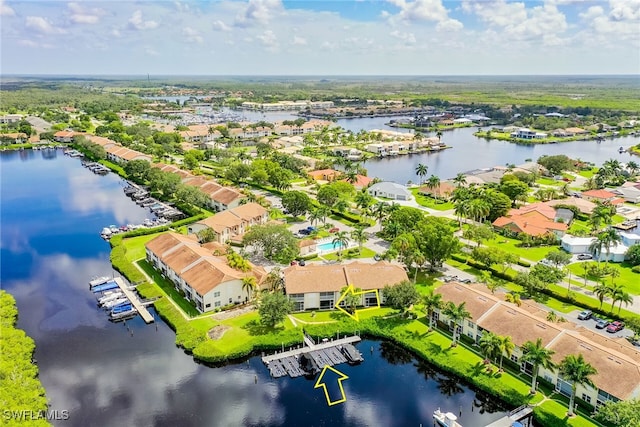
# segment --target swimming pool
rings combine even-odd
[[[340,249],[344,247],[340,243],[336,243],[335,247],[332,242],[327,242],[317,246],[317,248],[318,252],[335,251],[339,250]]]

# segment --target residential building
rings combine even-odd
[[[402,200],[407,201],[413,199],[413,196],[409,190],[403,185],[392,182],[379,182],[374,184],[367,188],[367,192],[371,195],[375,197],[379,197],[394,200]]]
[[[166,278],[172,282],[176,289],[184,293],[185,298],[193,302],[200,312],[207,312],[222,308],[230,304],[238,304],[246,301],[251,297],[243,287],[243,278],[254,277],[258,285],[262,282],[267,272],[261,267],[257,267],[250,264],[252,270],[245,272],[230,267],[225,255],[214,255],[212,251],[202,246],[191,236],[185,236],[177,233],[169,232],[160,235],[145,244],[147,261]]]
[[[602,203],[607,202],[614,204],[618,204],[623,203],[624,200],[620,198],[613,192],[601,189],[595,189],[593,190],[585,191],[581,193],[583,198],[593,202],[598,202]]]
[[[418,193],[432,197],[448,200],[452,197],[453,193],[456,188],[454,185],[449,182],[445,181],[440,181],[436,187],[429,187],[428,185],[424,185],[418,189]]]
[[[358,174],[357,176],[356,174],[356,181],[350,183],[354,186],[355,189],[360,190],[361,190],[368,187],[373,181],[373,179],[367,176],[362,175]],[[346,178],[341,181],[348,182]]]
[[[334,264],[330,265],[312,264],[290,266],[283,270],[285,290],[290,300],[294,302],[296,311],[320,309],[325,310],[333,309],[339,299],[344,288],[351,285],[364,291],[379,290],[380,303],[384,301],[384,296],[380,291],[387,285],[392,286],[408,279],[407,273],[402,266],[384,261],[380,261],[374,264],[355,262],[347,264]],[[361,295],[360,305],[367,307],[377,305],[378,301],[374,292],[367,292]]]
[[[104,148],[107,155],[107,159],[115,163],[125,164],[129,161],[134,160],[144,160],[150,162],[152,161],[152,156],[118,145],[112,145]]]
[[[320,170],[312,171],[308,172],[308,174],[311,178],[317,181],[321,180],[326,181],[332,181],[338,178],[342,173],[338,171],[331,169],[324,169]]]
[[[244,234],[251,226],[264,224],[269,221],[268,210],[256,203],[248,203],[231,209],[220,212],[214,215],[190,225],[188,228],[188,233],[198,233],[207,228],[212,229],[215,233],[216,237],[215,241],[222,244],[232,241],[241,241]]]
[[[630,246],[636,242],[640,242],[640,236],[630,233],[624,233],[623,242],[610,246],[609,248],[603,247],[600,253],[592,251],[592,245],[597,239],[594,237],[579,237],[568,235],[564,235],[561,240],[561,247],[567,252],[572,254],[589,253],[593,254],[594,258],[600,261],[624,262],[626,253]],[[622,238],[623,233],[620,233]]]
[[[552,233],[558,237],[562,237],[573,217],[573,213],[567,209],[556,209],[543,203],[534,203],[536,204],[526,205],[518,209],[511,209],[507,215],[498,218],[492,223],[495,228],[509,231],[516,234],[522,233],[536,237],[540,237]]]
[[[28,137],[25,133],[19,132],[15,132],[13,133],[8,133],[0,134],[0,143],[13,144],[19,144],[24,143],[28,141]]]
[[[69,143],[73,142],[73,138],[78,135],[83,135],[83,133],[76,132],[72,130],[66,129],[68,130],[61,130],[54,133],[54,140],[57,142],[65,143]]]
[[[16,123],[22,120],[23,116],[19,114],[5,114],[7,115],[0,116],[0,124],[7,124]]]
[[[609,190],[613,193],[621,198],[625,201],[631,203],[640,203],[640,190],[634,186],[622,187],[622,186],[617,188]]]
[[[492,294],[482,285],[465,285],[451,281],[437,289],[445,302],[450,301],[457,305],[464,302],[467,310],[472,315],[457,327],[461,335],[477,343],[485,332],[491,332],[501,336],[510,336],[515,347],[509,359],[520,367],[521,371],[530,375],[533,367],[528,363],[521,362],[522,347],[527,340],[534,342],[540,338],[544,347],[555,352],[551,359],[557,364],[566,356],[582,354],[586,361],[596,368],[598,373],[592,377],[595,387],[584,385],[577,385],[577,398],[594,406],[600,406],[609,400],[616,401],[640,397],[640,350],[621,338],[608,338],[570,322],[556,323],[545,320],[548,312],[540,309],[537,305],[524,302],[520,306],[504,301],[502,294]],[[571,392],[571,385],[560,376],[557,370],[540,368],[539,378],[552,384],[558,392],[568,396]],[[435,311],[434,319],[452,328],[453,326],[440,309]]]
[[[543,139],[548,137],[548,134],[540,132],[527,128],[519,128],[517,131],[509,133],[512,138],[531,140],[532,139]]]
[[[593,210],[597,205],[589,200],[584,199],[580,197],[567,197],[569,198],[552,200],[543,203],[549,206],[553,207],[562,206],[572,206],[578,209],[582,214],[589,215],[591,214]]]

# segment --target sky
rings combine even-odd
[[[2,74],[150,75],[545,75],[640,74],[640,0],[550,0],[528,1],[496,0],[387,0],[369,1],[344,0],[152,1],[18,1],[0,0],[0,70]]]

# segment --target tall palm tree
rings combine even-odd
[[[380,225],[382,225],[382,221],[387,215],[389,209],[389,205],[387,203],[383,202],[378,202],[373,206],[372,211],[373,216],[377,219]]]
[[[453,177],[453,183],[458,187],[464,186],[467,182],[466,177],[463,173],[458,173],[454,179]]]
[[[361,253],[363,242],[364,244],[367,240],[367,236],[363,226],[358,226],[352,230],[350,234],[351,239],[357,243],[358,245],[358,249],[359,253]]]
[[[489,215],[491,207],[488,202],[482,199],[476,198],[478,199],[473,199],[469,201],[468,208],[468,214],[473,220],[477,222],[481,222]]]
[[[602,309],[603,302],[605,297],[609,296],[610,292],[610,287],[603,282],[600,283],[596,285],[595,284],[593,291],[596,296],[600,302],[600,309]]]
[[[619,295],[618,300],[619,304],[618,315],[620,314],[622,304],[624,303],[626,308],[629,304],[633,304],[633,297],[627,292],[623,292]]]
[[[615,228],[609,228],[604,231],[597,236],[597,240],[601,241],[606,251],[607,255],[607,262],[609,261],[609,257],[611,248],[615,246],[619,243],[622,242],[622,238],[619,233]]]
[[[359,192],[354,196],[354,203],[355,201],[357,207],[362,210],[365,209],[370,206],[373,201],[373,197],[368,193],[364,190]]]
[[[576,390],[578,384],[593,386],[593,381],[589,378],[597,374],[597,370],[590,364],[585,361],[582,354],[580,354],[576,357],[575,355],[567,355],[561,362],[559,366],[559,372],[565,381],[572,383],[572,392],[570,398],[568,415],[573,417]]]
[[[314,210],[310,210],[307,217],[310,222],[312,226],[316,223],[320,221],[321,217],[321,212],[320,214],[319,209],[312,209]]]
[[[458,218],[458,223],[459,227],[461,227],[462,217],[466,217],[470,216],[469,211],[469,200],[463,199],[459,199],[461,200],[456,200],[454,203],[454,212]]]
[[[457,307],[453,302],[448,302],[444,307],[443,314],[450,319],[453,323],[454,328],[453,332],[453,336],[452,347],[455,347],[457,345],[458,333],[458,324],[462,329],[464,320],[468,318],[471,318],[471,314],[467,311],[465,306],[465,302],[460,303]]]
[[[247,276],[242,279],[242,289],[247,295],[247,300],[251,300],[254,292],[257,286],[256,276]]]
[[[499,367],[500,371],[503,371],[503,359],[504,355],[510,358],[513,352],[515,345],[512,340],[511,336],[499,336],[500,348],[500,365]]]
[[[505,301],[510,302],[518,306],[521,306],[522,302],[519,293],[514,292],[510,292],[506,294],[505,295]]]
[[[627,169],[633,178],[634,177],[635,177],[640,170],[640,166],[634,161],[629,161],[627,164]]]
[[[331,209],[324,205],[322,205],[317,208],[316,209],[315,211],[324,225],[326,225],[326,221],[328,216],[331,214]]]
[[[421,185],[423,181],[423,177],[427,175],[428,171],[428,167],[421,163],[420,164],[419,163],[415,169],[416,174],[419,178],[420,185]]]
[[[629,296],[624,287],[620,284],[615,284],[608,287],[608,296],[612,299],[610,312],[612,312],[616,303],[622,300],[628,300]]]
[[[432,289],[430,292],[423,297],[422,301],[424,305],[425,310],[429,320],[429,330],[433,330],[433,314],[435,310],[443,307],[442,294],[433,293]]]
[[[478,343],[482,353],[485,355],[486,359],[490,361],[493,360],[495,361],[501,353],[501,337],[492,332],[484,332]]]
[[[553,350],[547,349],[544,346],[541,338],[538,338],[535,343],[531,341],[525,342],[522,347],[523,355],[520,360],[529,363],[533,366],[532,374],[531,393],[536,393],[536,382],[540,366],[546,369],[552,369],[556,366],[552,361],[552,357],[555,352]]]
[[[343,248],[346,248],[349,242],[350,241],[346,231],[338,231],[334,236],[333,241],[332,239],[332,244],[335,249],[336,245],[338,248],[337,255],[339,260],[341,258]]]
[[[439,177],[435,175],[431,175],[427,181],[427,187],[432,190],[437,189],[436,194],[436,198],[440,197],[439,185],[440,187],[440,179]]]

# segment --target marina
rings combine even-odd
[[[153,300],[141,300],[136,293],[132,292],[135,287],[129,287],[121,277],[110,279],[104,276],[90,280],[89,284],[93,293],[102,293],[98,298],[98,305],[110,311],[110,320],[119,320],[139,314],[146,323],[150,323],[154,322],[154,318],[146,307],[153,304]]]
[[[356,364],[364,360],[361,354],[353,344],[362,340],[357,335],[334,340],[325,340],[317,345],[309,336],[305,335],[303,346],[276,354],[262,357],[262,360],[269,370],[271,377],[276,378],[287,376],[294,378],[307,375],[314,375],[321,371],[324,366],[332,366],[345,363]]]

